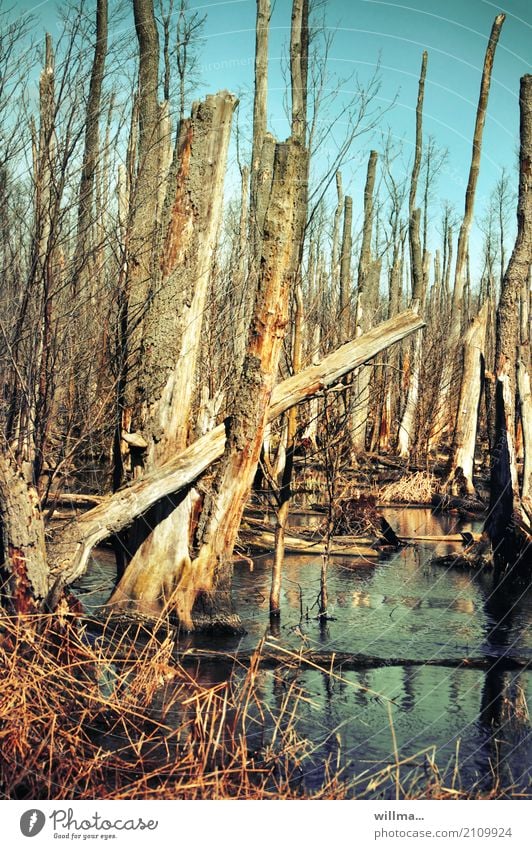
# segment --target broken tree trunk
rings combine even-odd
[[[446,486],[454,496],[476,495],[473,479],[475,450],[478,418],[478,412],[483,380],[484,347],[490,303],[486,301],[464,337],[463,350],[463,363],[461,387],[447,481]]]
[[[194,396],[196,372],[202,337],[201,330],[209,292],[212,257],[215,252],[223,204],[223,186],[232,117],[237,99],[227,92],[220,92],[193,106],[191,119],[181,122],[180,153],[166,238],[160,262],[161,275],[144,322],[143,345],[144,350],[142,390],[144,397],[135,426],[140,430],[146,449],[143,465],[145,469],[155,469],[186,446]],[[132,557],[127,569],[128,577],[121,580],[110,602],[119,607],[135,606],[135,598],[143,597],[143,612],[155,614],[160,612],[188,555],[192,502],[192,496],[175,503],[167,500],[158,504],[139,521],[131,534],[128,546]],[[132,600],[124,588],[124,581],[130,589]]]
[[[307,152],[298,140],[292,138],[276,147],[271,195],[266,216],[262,246],[261,271],[255,309],[235,407],[227,424],[227,438],[224,455],[204,507],[207,516],[202,515],[203,528],[197,552],[189,567],[185,566],[177,582],[172,600],[180,622],[187,628],[199,623],[204,627],[234,621],[231,615],[231,588],[232,556],[237,534],[259,460],[272,392],[287,326],[290,298],[294,283],[303,232],[300,213],[301,181],[305,177]]]
[[[490,513],[484,528],[493,546],[495,563],[499,572],[515,565],[529,569],[531,560],[531,545],[530,516],[520,496],[515,451],[516,374],[521,336],[519,309],[522,290],[528,284],[532,253],[532,74],[521,78],[520,101],[520,153],[519,188],[517,212],[517,238],[504,278],[497,314],[495,375],[496,381],[496,436],[492,457],[490,489]],[[530,433],[526,434],[526,441],[530,446]],[[521,381],[525,394],[527,386]]]
[[[51,562],[57,577],[49,599],[49,606],[54,608],[64,587],[71,583],[85,571],[92,548],[102,541],[125,528],[159,501],[187,489],[211,465],[223,455],[226,438],[226,426],[223,423],[160,466],[112,495],[99,505],[56,534],[51,551]],[[266,420],[271,421],[294,405],[311,398],[329,386],[336,384],[346,375],[390,346],[400,341],[424,326],[423,320],[411,310],[407,310],[373,329],[359,338],[342,346],[316,365],[312,365],[277,385],[273,390]]]
[[[451,388],[455,369],[455,357],[462,330],[463,299],[467,268],[467,259],[469,248],[469,235],[473,219],[475,196],[480,166],[483,134],[486,116],[494,58],[499,37],[505,18],[505,14],[499,14],[494,20],[486,50],[482,75],[473,137],[471,163],[465,197],[464,214],[459,233],[458,239],[450,324],[447,353],[439,388],[438,419],[434,428],[442,435],[450,424],[449,420]]]

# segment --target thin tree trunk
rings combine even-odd
[[[416,209],[416,196],[422,156],[422,127],[424,92],[428,55],[424,50],[422,57],[416,111],[415,153],[409,193],[409,238],[412,297],[412,305],[414,309],[421,310],[423,303],[423,266],[420,236],[421,210]],[[416,417],[422,356],[422,337],[419,333],[415,338],[407,392],[407,400],[400,425],[398,439],[399,455],[405,458],[409,458],[414,435],[414,424]]]
[[[355,332],[358,337],[370,327],[370,306],[372,299],[371,284],[372,280],[371,269],[371,244],[373,225],[374,201],[374,188],[378,155],[376,151],[370,151],[364,194],[364,214],[361,249],[358,270]],[[366,440],[366,426],[369,403],[369,384],[371,373],[371,367],[364,367],[354,376],[351,399],[353,407],[351,418],[351,446],[354,454],[364,453]]]
[[[297,429],[297,407],[291,407],[288,412],[286,453],[279,495],[279,506],[276,517],[274,562],[272,568],[272,580],[270,596],[270,614],[274,616],[280,616],[280,598],[282,571],[284,560],[284,542],[290,507],[292,475],[293,471],[294,455],[296,444],[295,440]],[[293,373],[297,374],[301,369],[302,353],[302,333],[304,313],[303,300],[303,293],[299,284],[295,293],[295,309],[294,330],[292,350],[292,365]]]

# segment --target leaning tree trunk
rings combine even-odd
[[[484,530],[491,540],[497,566],[501,570],[513,565],[530,567],[532,535],[530,529],[531,517],[520,496],[515,451],[516,374],[521,342],[519,308],[522,290],[528,285],[532,253],[532,74],[521,78],[520,101],[521,118],[520,127],[520,155],[519,188],[517,212],[517,238],[504,278],[497,316],[495,375],[496,385],[496,439],[492,453],[490,511]],[[530,446],[530,432],[525,436],[526,444]],[[523,430],[530,425],[523,420]],[[525,356],[528,363],[530,355],[528,351]]]

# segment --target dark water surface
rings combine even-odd
[[[504,657],[532,658],[532,592],[494,592],[491,574],[477,575],[430,565],[431,556],[461,551],[461,545],[424,543],[366,561],[345,557],[332,557],[328,579],[329,612],[332,618],[323,628],[317,619],[321,556],[287,556],[283,581],[281,622],[272,631],[269,620],[268,603],[272,556],[255,558],[253,571],[244,562],[235,565],[234,602],[247,632],[244,637],[216,641],[215,649],[231,651],[253,649],[264,636],[271,643],[298,650],[302,647],[326,652],[345,651],[389,659],[461,661],[469,656],[489,656],[493,661],[488,671],[443,666],[403,665],[339,673],[335,678],[313,668],[285,673],[263,670],[259,675],[259,686],[274,715],[280,711],[288,687],[295,683],[302,693],[297,716],[299,733],[308,740],[314,754],[306,763],[304,779],[309,786],[320,785],[327,756],[345,766],[347,775],[360,775],[431,748],[442,775],[451,783],[458,758],[457,788],[491,787],[497,780],[502,788],[512,785],[530,796],[532,743],[527,705],[532,697],[531,671],[504,671]],[[434,516],[429,509],[388,509],[382,512],[401,536],[448,534],[481,527],[449,516]],[[108,597],[113,578],[112,558],[103,551],[76,589],[88,609],[102,604]],[[230,665],[219,664],[203,669],[207,681],[217,682],[231,673]],[[374,792],[394,795],[393,781]],[[213,647],[205,638],[195,637],[192,644]],[[418,756],[419,774],[426,768],[426,755]],[[407,785],[411,763],[401,770]],[[392,727],[397,747],[394,755]]]

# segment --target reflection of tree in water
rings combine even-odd
[[[523,632],[526,626],[523,606],[515,588],[498,585],[487,594],[484,607],[488,623],[485,648],[487,654],[493,654],[496,658],[486,673],[481,699],[479,719],[480,729],[484,736],[484,752],[486,760],[484,784],[501,793],[514,784],[523,789],[530,784],[531,777],[527,767],[530,762],[530,724],[525,692],[525,673],[508,671],[508,659],[514,651],[519,651],[519,631]]]

